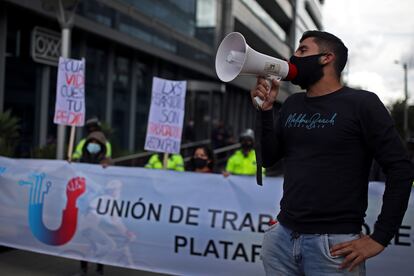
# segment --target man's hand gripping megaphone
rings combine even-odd
[[[272,109],[273,105],[276,100],[277,96],[279,92],[280,80],[282,78],[275,76],[271,76],[266,78],[259,76],[257,79],[256,85],[251,91],[251,97],[254,105],[258,110],[262,110],[264,111]]]

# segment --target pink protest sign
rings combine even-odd
[[[79,60],[71,59],[60,57],[59,61],[57,85],[55,110],[54,123],[63,125],[80,126],[84,126],[85,114],[85,59]]]
[[[179,153],[180,149],[183,123],[185,107],[185,100],[187,81],[173,81],[154,77],[153,79],[152,96],[145,145],[145,150],[168,153]]]

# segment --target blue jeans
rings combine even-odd
[[[359,238],[359,234],[299,234],[294,232],[278,223],[270,227],[265,232],[262,246],[261,255],[265,271],[267,276],[323,276],[350,275],[354,276],[361,275],[365,275],[365,262],[356,267],[350,272],[346,269],[339,269],[340,265],[345,257],[332,257],[330,253],[330,248],[335,244]]]

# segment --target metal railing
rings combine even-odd
[[[122,165],[136,166],[143,165],[147,158],[153,154],[154,154],[154,152],[146,151],[147,152],[142,152],[125,156],[115,158],[111,161],[115,164]],[[206,145],[210,144],[210,139],[204,139],[206,140],[201,140],[199,141],[186,143],[182,145],[181,146],[181,150],[183,154],[183,156],[188,156],[188,152],[192,149],[199,146]]]
[[[117,165],[127,166],[144,167],[148,159],[155,152],[142,152],[134,154],[116,158],[113,159],[113,162]],[[215,149],[213,151],[215,158],[215,170],[219,172],[223,171],[226,165],[228,159],[234,151],[241,147],[241,143],[236,143],[227,146]],[[193,149],[199,146],[206,145],[210,144],[211,140],[207,139],[194,142],[186,143],[181,146],[181,153],[184,159],[186,167],[191,159],[191,155],[193,154]],[[281,162],[277,162],[273,167],[266,169],[266,175],[271,176],[282,175],[282,166]]]
[[[142,152],[133,154],[116,158],[112,160],[114,164],[118,165],[129,166],[144,166],[148,158],[155,152]],[[240,147],[240,143],[237,143],[212,150],[216,159],[216,167],[220,168],[224,167],[226,162],[228,158],[232,152]],[[211,140],[210,139],[207,139],[194,142],[186,143],[181,146],[181,152],[184,159],[185,165],[191,160],[191,156],[193,152],[193,149],[199,146],[206,145],[210,144]]]

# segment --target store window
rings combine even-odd
[[[85,90],[86,112],[86,118],[97,116],[102,122],[105,117],[106,96],[107,88],[106,90],[107,69],[108,65],[107,58],[107,50],[97,47],[93,45],[88,45],[86,52],[86,68],[85,72],[86,74]]]
[[[144,147],[147,125],[149,110],[151,99],[152,77],[152,72],[151,68],[148,63],[141,61],[136,61],[134,68],[135,68],[134,76],[136,84],[135,88],[137,93],[136,107],[136,111],[135,134],[134,141],[136,151],[142,151]]]
[[[10,109],[13,116],[20,118],[20,124],[18,144],[15,152],[15,156],[20,157],[31,157],[33,148],[37,146],[39,134],[38,122],[35,118],[39,118],[40,108],[39,99],[41,95],[42,81],[41,75],[44,65],[34,62],[31,56],[31,36],[34,26],[33,21],[40,25],[53,25],[32,13],[26,12],[16,8],[9,7],[8,14],[19,14],[19,17],[9,16],[7,24],[6,58],[5,71],[5,79],[4,110]],[[25,20],[21,20],[24,16]]]
[[[217,17],[217,5],[216,0],[197,0],[196,19],[196,38],[204,42],[209,45],[214,45],[215,33]]]
[[[124,0],[133,6],[138,10],[150,17],[153,17],[159,20],[168,26],[176,30],[177,31],[190,36],[194,36],[195,30],[195,18],[196,0],[142,0],[138,1],[134,0]]]
[[[123,55],[117,55],[114,61],[113,88],[113,104],[112,125],[114,132],[113,141],[115,149],[119,149],[119,154],[127,154],[126,150],[128,147],[129,127],[130,111],[130,63],[130,58]]]

